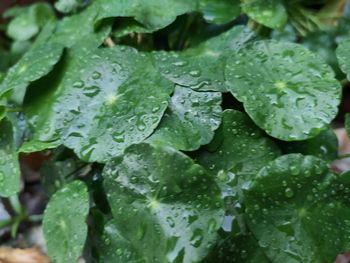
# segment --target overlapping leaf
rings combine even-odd
[[[189,1],[183,0],[174,1],[172,0],[150,0],[146,2],[141,0],[126,0],[115,2],[107,0],[98,0],[99,7],[100,11],[96,19],[97,25],[103,18],[120,17],[134,18],[140,25],[136,26],[134,22],[130,28],[130,23],[119,25],[118,31],[119,30],[126,32],[151,32],[165,27],[173,22],[177,16],[187,13],[199,11],[204,13],[204,18],[210,22],[219,23],[225,23],[231,21],[239,15],[240,11],[239,1],[217,0],[218,1],[198,0]],[[129,29],[123,28],[123,26],[129,27]]]
[[[220,105],[221,101],[221,93],[215,92],[197,92],[185,87],[177,86],[171,99],[167,110],[159,126],[148,140],[153,143],[167,145],[179,150],[184,150],[186,151],[198,149],[202,145],[208,144],[212,139],[214,135],[214,131],[218,128],[221,121],[221,109]]]
[[[17,155],[15,141],[14,143],[13,128],[11,122],[6,118],[0,121],[0,132],[1,130],[0,139],[0,196],[4,197],[8,197],[17,193],[20,189],[20,169]]]
[[[336,51],[337,58],[341,69],[347,76],[348,80],[350,77],[350,38],[347,38],[340,43]]]
[[[271,28],[281,28],[287,23],[288,17],[287,11],[282,0],[242,0],[242,6],[243,12],[247,13],[249,17],[250,17],[260,23]]]
[[[296,262],[311,263],[332,262],[338,253],[348,250],[350,245],[350,228],[349,224],[350,208],[348,204],[350,187],[349,174],[337,175],[328,170],[327,164],[320,159],[310,156],[303,156],[299,154],[292,154],[283,156],[273,161],[261,170],[249,188],[245,195],[246,210],[249,227],[272,262]]]
[[[340,101],[341,91],[340,85],[334,77],[334,71],[321,59],[303,47],[297,44],[271,41],[258,41],[246,46],[233,54],[228,60],[225,75],[230,86],[229,89],[236,98],[243,103],[246,111],[256,124],[272,136],[284,140],[302,140],[314,137],[327,127],[327,126],[336,115]]]
[[[222,223],[223,211],[219,188],[213,180],[202,167],[196,164],[188,157],[172,148],[155,146],[143,143],[128,147],[122,156],[115,159],[104,169],[105,187],[116,225],[118,230],[123,237],[130,242],[132,248],[139,256],[140,262],[198,262],[205,257],[216,238],[216,232]]]
[[[86,220],[89,210],[89,196],[85,184],[79,181],[75,181],[66,185],[52,196],[46,208],[43,223],[43,230],[48,249],[48,254],[55,262],[59,263],[76,262],[81,255],[87,235],[87,229]]]
[[[300,153],[304,155],[312,155],[320,158],[330,162],[335,160],[338,155],[338,140],[336,135],[333,130],[330,128],[325,131],[321,132],[320,134],[313,138],[306,141],[296,142],[288,142],[283,145],[283,148],[286,153]]]
[[[197,47],[180,52],[167,52],[163,51],[159,52],[154,52],[155,61],[155,65],[163,75],[175,83],[183,86],[187,86],[193,89],[206,91],[210,90],[217,91],[226,91],[227,85],[225,84],[224,73],[226,58],[229,57],[231,52],[236,50],[246,43],[252,40],[254,36],[253,32],[243,26],[238,26],[226,32],[205,42]]]
[[[212,142],[196,157],[199,163],[206,167],[210,170],[216,172],[220,170],[231,171],[235,173],[247,175],[253,175],[258,171],[266,164],[280,155],[280,152],[277,146],[249,119],[247,115],[241,112],[233,110],[225,110],[222,115],[222,123],[215,136]]]
[[[151,60],[148,56],[139,53],[134,49],[122,47],[116,47],[112,49],[89,49],[79,47],[79,50],[75,49],[67,56],[63,75],[56,80],[56,87],[40,97],[34,103],[30,104],[28,111],[30,117],[30,121],[34,128],[34,140],[46,142],[60,141],[68,147],[73,149],[81,159],[88,161],[95,161],[104,162],[113,156],[120,154],[124,148],[133,143],[141,142],[149,136],[158,125],[168,104],[169,96],[173,89],[173,84],[160,76],[156,70],[152,67]]]
[[[32,82],[39,79],[49,73],[57,62],[58,62],[61,56],[63,49],[62,45],[51,45],[43,44],[36,46],[22,57],[20,61],[9,70],[5,78],[0,86],[0,97],[4,95],[7,92],[15,89],[19,89],[23,90]]]

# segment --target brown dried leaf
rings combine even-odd
[[[0,263],[49,263],[51,262],[49,258],[42,253],[41,251],[36,248],[23,249],[19,249],[7,247],[0,247]]]

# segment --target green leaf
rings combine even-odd
[[[7,16],[15,15],[15,17],[9,24],[7,30],[7,35],[15,40],[21,41],[28,40],[37,34],[44,25],[49,21],[55,19],[55,16],[53,10],[49,4],[45,3],[36,3],[26,8],[17,9],[17,12],[12,12],[7,13]]]
[[[206,21],[217,24],[227,23],[233,20],[240,14],[241,10],[240,5],[240,1],[238,0],[214,0],[216,1],[208,0],[198,0],[199,10],[201,10]]]
[[[0,196],[4,197],[8,197],[13,195],[17,193],[20,189],[20,170],[16,148],[13,136],[13,128],[11,122],[6,118],[0,121],[0,129],[1,133],[0,138]]]
[[[219,127],[221,120],[221,93],[215,92],[197,92],[185,87],[177,86],[172,97],[167,110],[159,126],[148,140],[152,143],[168,145],[176,149],[187,151],[198,149],[202,145],[209,143],[212,139],[214,135],[214,131]]]
[[[298,44],[272,41],[259,41],[249,44],[231,55],[228,59],[225,74],[232,93],[239,101],[243,102],[245,110],[255,123],[273,137],[286,141],[303,140],[314,137],[327,127],[337,113],[341,95],[341,88],[339,83],[334,77],[334,72],[323,60]]]
[[[57,148],[60,144],[60,142],[58,141],[49,141],[47,142],[32,140],[23,143],[18,151],[20,153],[26,153],[39,152],[44,150]]]
[[[59,12],[64,13],[70,13],[75,12],[81,7],[82,7],[85,1],[83,0],[59,0],[55,2],[55,7]]]
[[[110,23],[103,24],[95,30],[93,24],[94,20],[97,15],[98,11],[98,3],[94,0],[86,9],[76,14],[69,16],[64,17],[63,19],[58,22],[54,33],[50,39],[50,43],[57,43],[63,45],[67,47],[71,47],[78,43],[80,44],[85,42],[89,42],[92,47],[98,47],[108,35],[111,29]],[[78,28],[79,33],[76,32]]]
[[[350,79],[350,38],[347,38],[340,42],[338,47],[336,50],[336,54],[341,70],[346,74],[348,79]]]
[[[174,22],[177,16],[192,12],[203,12],[205,18],[208,22],[217,23],[226,23],[236,18],[240,13],[240,4],[238,0],[218,0],[214,1],[204,0],[192,0],[194,1],[180,0],[176,1],[170,0],[151,0],[147,1],[137,0],[124,0],[117,2],[106,0],[99,0],[99,13],[96,19],[97,26],[104,18],[116,17],[133,18],[145,28],[138,26],[129,27],[129,30],[125,30],[125,26],[122,26],[124,33],[137,32],[150,32],[158,30],[165,27]]]
[[[219,262],[222,263],[237,262],[242,263],[267,263],[271,262],[266,256],[261,247],[259,247],[258,243],[254,236],[251,233],[243,235],[234,236],[226,233],[226,235],[223,235],[219,240],[216,246],[213,250],[209,258],[204,262],[207,263]]]
[[[161,77],[153,67],[150,58],[131,48],[117,46],[109,49],[87,49],[80,46],[68,54],[63,74],[55,82],[56,86],[50,91],[36,99],[35,103],[30,104],[28,108],[29,121],[34,128],[34,140],[45,142],[60,140],[67,147],[73,149],[82,160],[104,162],[113,156],[119,155],[128,145],[142,141],[151,135],[161,119],[168,104],[169,97],[174,88],[172,83]]]
[[[80,181],[75,181],[66,185],[52,196],[45,211],[43,222],[43,229],[49,255],[55,263],[77,262],[79,256],[81,256],[87,234],[87,229],[86,220],[89,210],[89,196],[85,184]]]
[[[238,26],[216,37],[210,39],[197,47],[180,52],[168,52],[162,51],[153,53],[155,58],[155,65],[162,74],[170,80],[177,84],[190,87],[196,90],[206,91],[210,90],[217,91],[226,91],[227,85],[225,84],[224,71],[226,59],[232,51],[236,50],[249,41],[254,37],[254,33],[245,27],[243,26]]]
[[[242,6],[243,12],[247,13],[247,15],[259,23],[271,28],[279,29],[283,27],[286,23],[288,19],[287,11],[284,5],[282,0],[243,0]]]
[[[300,153],[304,155],[312,155],[330,162],[335,160],[338,155],[338,141],[337,137],[332,128],[328,128],[327,130],[321,132],[320,134],[313,138],[305,141],[299,142],[288,142],[283,145],[284,151],[288,153]]]
[[[225,110],[222,115],[222,123],[219,129],[218,129],[212,142],[200,152],[196,158],[199,163],[216,173],[220,170],[231,171],[237,174],[253,175],[261,169],[266,164],[280,155],[280,151],[276,145],[257,127],[254,124],[247,115],[241,112],[233,110]]]
[[[216,238],[216,232],[222,223],[223,209],[219,189],[212,177],[208,175],[204,168],[196,164],[188,157],[180,152],[168,147],[153,146],[143,143],[128,147],[125,151],[123,156],[116,158],[106,166],[104,172],[106,193],[109,201],[117,228],[122,236],[130,242],[134,251],[140,255],[139,260],[146,262],[198,262],[205,257]]]
[[[137,262],[139,263],[146,262],[137,255],[136,255],[134,250],[130,242],[121,235],[113,219],[105,224],[102,235],[99,238],[97,248],[98,246],[99,257],[99,261],[97,261],[101,263],[130,262]]]
[[[150,0],[146,2],[141,0],[124,0],[116,2],[108,0],[99,0],[98,2],[100,11],[96,19],[98,24],[102,19],[112,17],[132,17],[148,29],[154,31],[162,28],[173,22],[177,16],[196,10],[197,1],[189,1],[181,0],[177,1],[167,0]]]
[[[272,262],[295,262],[310,263],[333,262],[337,254],[348,250],[350,245],[349,228],[350,208],[348,204],[350,187],[349,174],[337,175],[330,172],[326,162],[312,156],[305,156],[298,154],[289,154],[281,157],[273,161],[261,170],[250,186],[245,194],[245,201],[248,226],[258,240],[260,245]]]
[[[0,97],[9,91],[16,89],[18,89],[22,92],[25,92],[26,87],[32,82],[39,79],[44,76],[48,74],[59,60],[62,54],[63,47],[59,45],[48,45],[44,44],[36,46],[25,54],[8,72],[5,78],[0,86]]]

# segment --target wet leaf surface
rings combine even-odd
[[[255,123],[273,137],[286,141],[303,140],[314,137],[327,127],[327,126],[336,115],[340,101],[341,89],[339,82],[335,79],[333,70],[320,58],[298,44],[272,41],[256,41],[233,53],[228,60],[225,74],[232,93],[239,101],[243,102],[245,110]]]
[[[121,235],[130,242],[134,251],[140,255],[139,260],[146,262],[197,262],[204,258],[215,241],[217,235],[216,232],[222,223],[223,211],[219,189],[211,177],[202,167],[196,164],[187,156],[171,148],[141,144],[131,146],[125,150],[124,155],[114,159],[104,170],[105,187],[116,225]]]

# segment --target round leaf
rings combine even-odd
[[[87,226],[85,222],[89,211],[89,197],[85,184],[79,181],[75,181],[66,185],[52,196],[45,211],[43,222],[43,229],[49,255],[54,261],[58,263],[77,262],[79,256],[81,256],[87,234]]]
[[[171,148],[154,146],[145,143],[131,146],[126,149],[123,156],[116,158],[106,166],[104,172],[106,192],[118,230],[125,239],[129,240],[133,248],[145,262],[198,262],[205,257],[216,238],[216,232],[222,223],[223,211],[219,188],[202,167],[196,164],[187,156]]]
[[[157,126],[168,104],[169,96],[173,89],[173,84],[160,76],[152,66],[149,58],[132,49],[118,46],[112,49],[86,50],[73,50],[71,55],[67,57],[67,67],[63,75],[57,82],[56,89],[38,98],[28,110],[31,122],[35,130],[34,139],[43,142],[60,140],[68,147],[74,150],[82,160],[104,162],[112,156],[118,155],[130,144],[140,142],[147,138]]]
[[[159,126],[148,140],[153,143],[169,145],[176,149],[187,151],[198,149],[202,145],[209,143],[212,139],[214,135],[214,132],[218,127],[221,121],[221,93],[213,92],[197,92],[185,87],[177,86],[172,97],[167,110]]]
[[[350,208],[348,201],[350,197],[349,192],[350,186],[349,175],[339,176],[329,171],[327,163],[315,157],[296,154],[283,156],[273,161],[261,170],[245,194],[245,201],[248,226],[258,240],[260,245],[272,262],[295,262],[310,263],[333,262],[337,254],[348,250],[350,245],[350,228],[349,224]]]
[[[314,137],[327,127],[337,113],[341,95],[341,88],[339,83],[335,80],[333,71],[324,61],[300,45],[292,43],[269,41],[257,41],[244,47],[233,54],[228,60],[225,74],[229,84],[229,89],[236,98],[243,103],[246,111],[256,124],[272,136],[282,140],[302,140]]]

